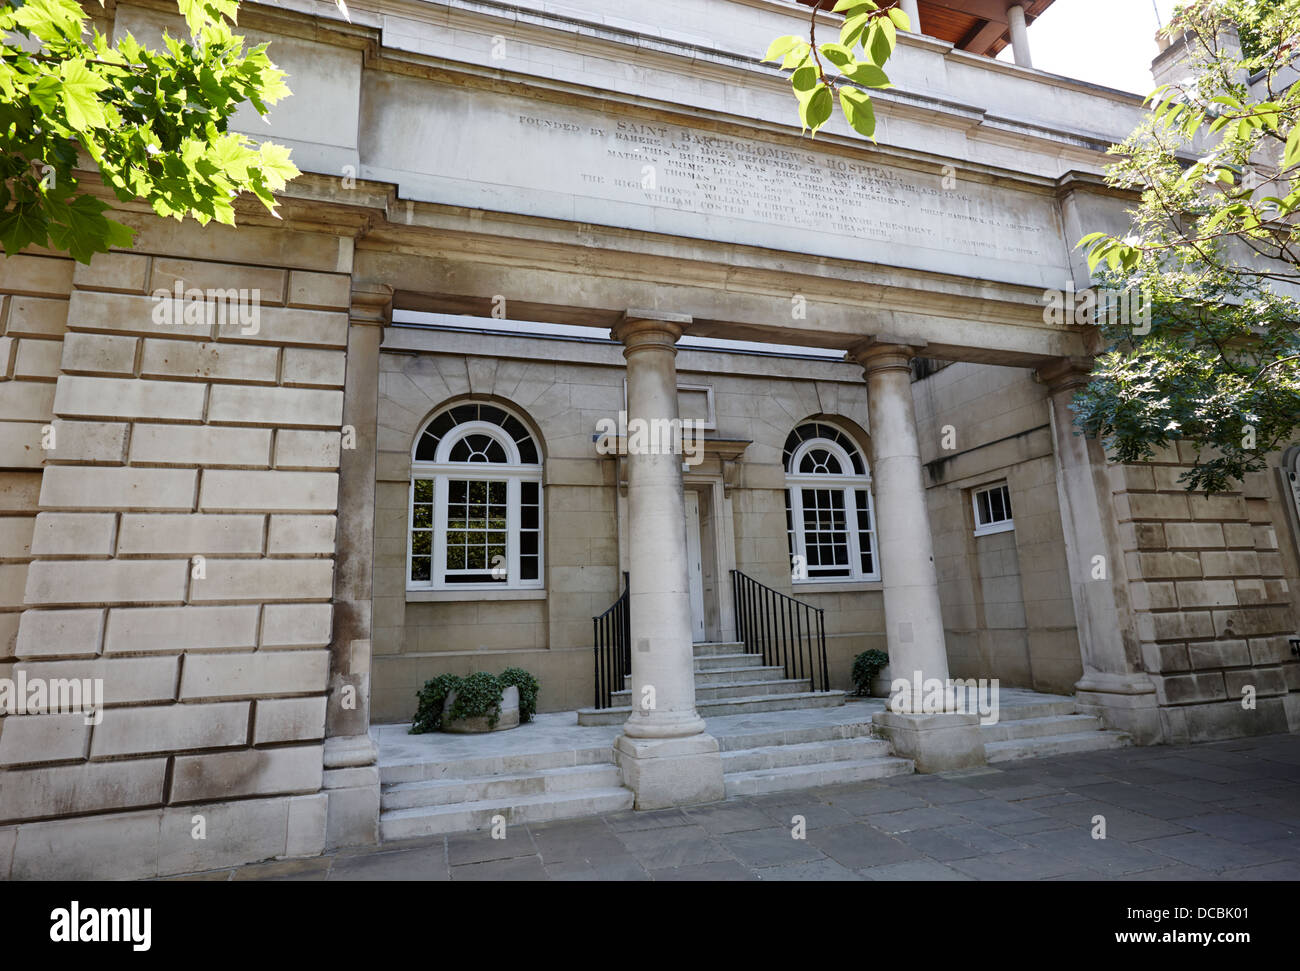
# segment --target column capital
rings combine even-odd
[[[611,338],[623,343],[627,350],[644,346],[656,346],[675,350],[676,341],[680,338],[685,327],[692,322],[692,316],[655,310],[630,310],[624,313],[620,321],[611,328]]]
[[[393,288],[387,284],[364,282],[354,282],[351,289],[349,317],[352,324],[384,327],[391,322],[393,306]]]
[[[910,369],[910,361],[925,349],[928,343],[923,340],[902,338],[885,335],[877,335],[855,343],[846,351],[846,358],[859,364],[867,374],[880,370],[895,369]]]
[[[1035,370],[1035,380],[1045,385],[1051,393],[1068,390],[1072,391],[1085,386],[1089,383],[1094,362],[1093,358],[1085,356],[1070,356],[1056,359]]]

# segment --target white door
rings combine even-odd
[[[688,490],[684,494],[686,519],[685,527],[693,642],[701,642],[705,640],[705,629],[699,503],[698,493]]]

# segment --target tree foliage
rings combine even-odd
[[[845,14],[836,42],[817,43],[816,36],[818,6],[812,7],[808,39],[793,35],[782,36],[773,41],[764,60],[778,62],[783,70],[791,71],[790,79],[803,128],[814,136],[833,116],[837,92],[841,110],[849,124],[861,134],[874,140],[876,125],[874,110],[868,90],[892,87],[883,67],[894,51],[898,29],[910,30],[910,23],[906,14],[896,7],[882,8],[873,0],[837,0],[831,11]]]
[[[1150,299],[1154,315],[1149,329],[1107,328],[1107,350],[1097,360],[1090,387],[1075,398],[1076,422],[1089,434],[1102,437],[1120,461],[1141,460],[1177,439],[1193,443],[1200,456],[1184,480],[1189,489],[1223,491],[1246,473],[1264,468],[1267,454],[1292,439],[1300,420],[1300,181],[1300,94],[1294,63],[1300,42],[1300,0],[1197,0],[1181,7],[1167,29],[1173,38],[1185,35],[1187,58],[1183,79],[1157,89],[1147,100],[1151,112],[1125,142],[1113,148],[1108,182],[1141,194],[1127,236],[1092,233],[1079,243],[1088,249],[1089,266],[1118,288],[1140,288]],[[1234,27],[1251,40],[1244,54]]]
[[[75,173],[81,156],[96,164],[103,182],[122,202],[142,198],[160,216],[235,224],[234,198],[250,191],[274,214],[277,205],[273,194],[299,173],[284,146],[229,130],[230,117],[246,102],[265,119],[269,107],[291,93],[263,44],[245,51],[244,38],[232,32],[238,9],[237,0],[178,0],[190,34],[188,41],[164,34],[164,51],[149,50],[128,33],[111,44],[75,0],[0,0],[0,173],[0,241],[8,256],[32,244],[65,251],[83,263],[95,253],[130,245],[134,231],[106,216],[110,204],[80,189]]]

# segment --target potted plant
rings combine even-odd
[[[506,730],[531,720],[536,711],[537,698],[540,686],[534,676],[519,668],[509,668],[498,676],[485,672],[476,672],[467,676],[441,675],[428,681],[417,694],[419,704],[410,729],[411,735],[441,730],[456,733],[477,733]]]
[[[888,683],[880,678],[880,673],[887,667],[889,660],[887,653],[876,648],[859,654],[853,659],[852,676],[855,686],[854,695],[858,697],[880,696],[888,694]]]

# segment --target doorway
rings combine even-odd
[[[689,489],[684,492],[686,545],[689,590],[691,610],[692,641],[698,643],[706,640],[706,619],[704,595],[703,562],[701,534],[700,499],[698,492]]]

